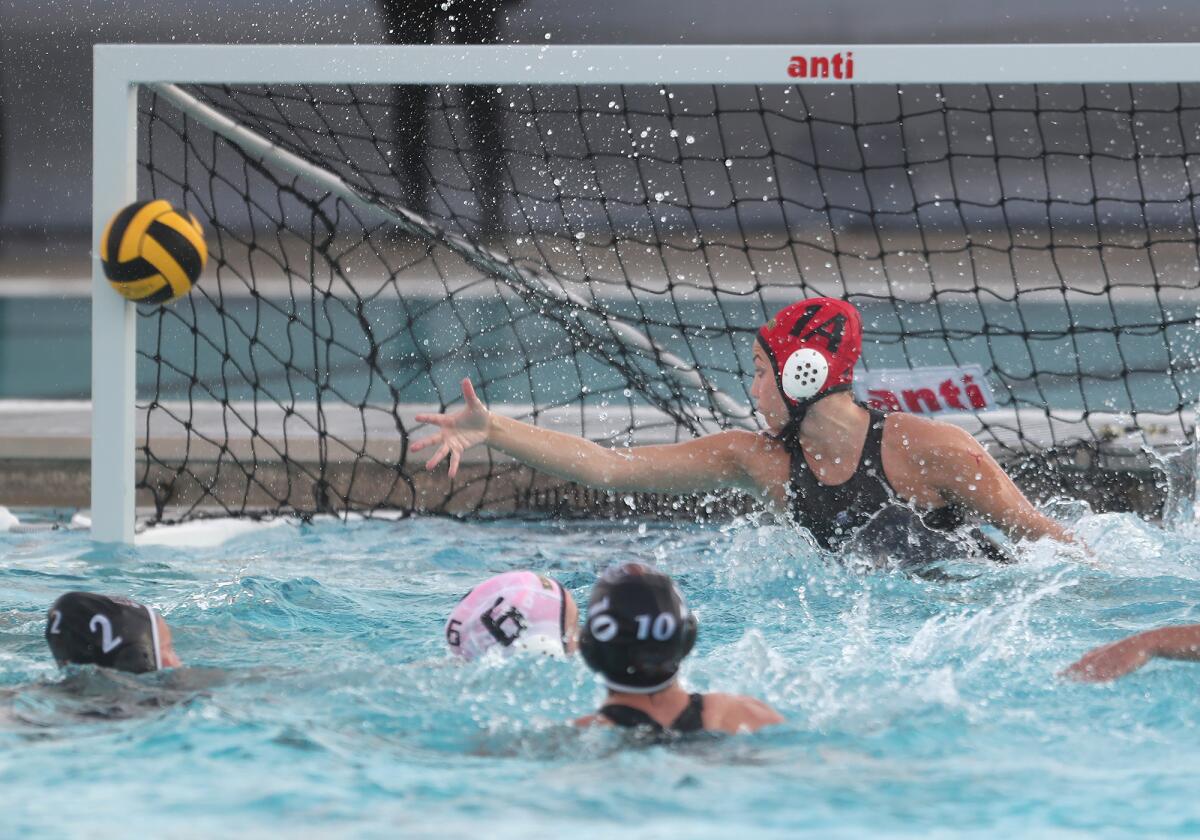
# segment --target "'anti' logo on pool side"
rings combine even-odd
[[[848,51],[844,56],[839,52],[831,56],[792,56],[787,69],[788,75],[793,78],[819,78],[852,79],[854,74],[853,53]]]
[[[932,367],[911,369],[864,371],[856,375],[853,387],[856,399],[880,410],[924,414],[959,411],[985,411],[997,408],[994,397],[980,365],[966,365],[959,367]]]

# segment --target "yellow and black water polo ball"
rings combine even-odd
[[[194,215],[177,210],[167,200],[158,199],[129,205],[117,212],[106,227],[101,240],[101,258],[105,274],[116,291],[129,300],[144,303],[168,303],[188,293],[200,275],[207,261],[207,248],[202,227]]]

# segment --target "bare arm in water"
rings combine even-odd
[[[1113,680],[1137,670],[1154,658],[1162,658],[1191,661],[1200,661],[1200,625],[1185,625],[1150,630],[1092,650],[1066,669],[1061,675],[1077,680],[1088,682],[1100,682]]]
[[[1036,509],[995,460],[967,431],[955,426],[905,417],[904,421],[913,428],[906,430],[914,440],[913,451],[927,462],[930,483],[946,501],[957,502],[971,509],[1014,539],[1035,539],[1047,536],[1062,542],[1073,542],[1073,538],[1065,528]]]

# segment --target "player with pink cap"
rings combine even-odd
[[[518,650],[529,650],[557,655],[574,653],[578,635],[578,609],[571,595],[556,580],[527,571],[512,571],[493,576],[472,589],[453,609],[445,628],[447,642],[453,652],[467,660],[474,660],[494,647],[506,654]]]

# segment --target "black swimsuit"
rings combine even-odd
[[[687,706],[668,727],[664,727],[643,711],[628,706],[617,704],[608,704],[600,709],[599,714],[618,727],[629,728],[648,728],[653,735],[684,734],[704,731],[702,716],[704,695],[697,693],[689,694],[689,702]]]
[[[959,529],[966,521],[962,508],[952,503],[920,515],[901,501],[888,481],[882,467],[882,439],[886,414],[869,407],[870,420],[859,462],[853,475],[842,484],[828,485],[820,483],[806,462],[795,428],[785,429],[779,438],[791,456],[790,477],[791,511],[794,521],[809,530],[820,545],[827,550],[838,550],[853,540],[856,549],[898,561],[938,559],[933,555],[958,554],[984,554],[994,558],[995,545],[980,533],[972,537],[965,546],[944,534]]]

